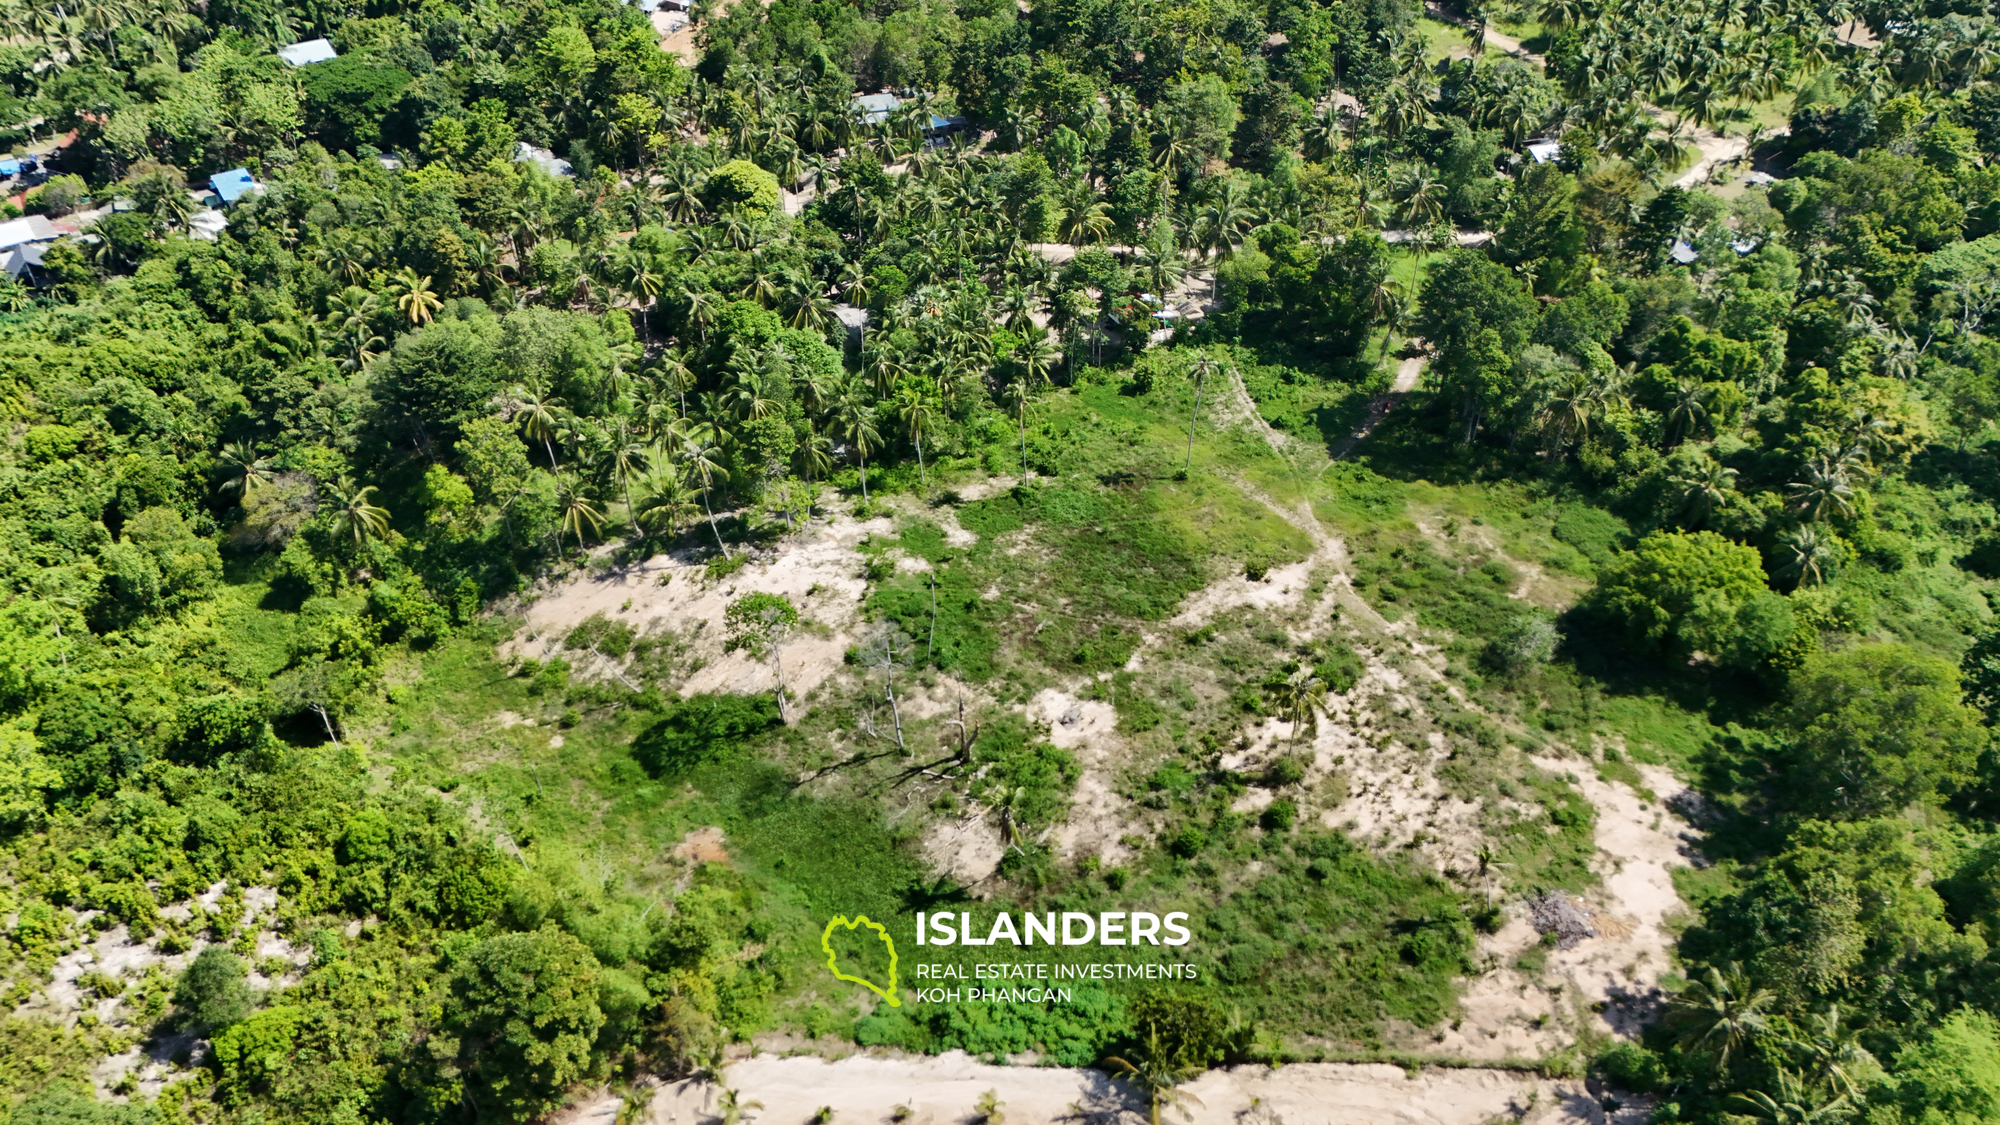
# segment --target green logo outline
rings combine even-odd
[[[827,967],[836,979],[861,985],[880,996],[892,1007],[900,1007],[901,1003],[896,994],[898,982],[898,958],[893,939],[882,924],[874,922],[865,915],[857,915],[851,920],[842,914],[830,920],[822,934],[822,949],[827,955]],[[851,931],[864,926],[875,931],[887,947],[889,955],[889,982],[886,989],[865,978],[842,973],[837,966],[837,955],[831,946],[831,938],[836,926],[844,926]]]

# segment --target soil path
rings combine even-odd
[[[1609,1114],[1580,1081],[1544,1079],[1525,1071],[1472,1068],[1431,1068],[1412,1074],[1389,1064],[1307,1064],[1280,1067],[1246,1066],[1210,1071],[1185,1086],[1182,1113],[1167,1116],[1196,1125],[1474,1125],[1510,1118],[1531,1125],[1638,1125],[1651,1106],[1631,1103]],[[948,1125],[981,1119],[974,1106],[990,1090],[1008,1121],[1027,1123],[1066,1121],[1103,1125],[1146,1120],[1145,1106],[1127,1087],[1092,1069],[990,1066],[956,1052],[932,1058],[851,1057],[830,1063],[810,1056],[752,1058],[727,1066],[724,1080],[744,1104],[762,1103],[743,1118],[758,1125],[801,1125],[829,1107],[835,1121],[874,1122],[903,1119],[914,1125]],[[719,1120],[717,1086],[689,1081],[660,1087],[641,1120],[652,1125],[694,1125]],[[621,1101],[606,1094],[558,1116],[559,1125],[611,1125]],[[906,1117],[891,1117],[898,1105],[911,1111]]]
[[[1361,425],[1336,449],[1331,458],[1336,461],[1343,460],[1374,432],[1393,409],[1417,387],[1428,361],[1428,356],[1421,354],[1404,358],[1399,364],[1396,376],[1389,391],[1377,397],[1372,403]],[[1412,341],[1420,345],[1422,341]]]

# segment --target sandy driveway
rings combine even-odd
[[[1182,1115],[1166,1110],[1162,1119],[1211,1125],[1485,1125],[1499,1118],[1540,1125],[1638,1125],[1651,1106],[1629,1105],[1610,1116],[1580,1082],[1543,1079],[1524,1072],[1476,1068],[1423,1070],[1414,1076],[1389,1065],[1293,1064],[1276,1069],[1247,1066],[1209,1072],[1183,1088],[1188,1096]],[[992,1090],[1009,1125],[1037,1125],[1060,1121],[1100,1123],[1145,1121],[1143,1106],[1123,1087],[1097,1070],[988,1066],[955,1052],[933,1058],[878,1058],[858,1056],[829,1063],[813,1057],[759,1057],[728,1066],[725,1080],[743,1100],[763,1103],[744,1117],[757,1125],[805,1125],[822,1106],[833,1109],[835,1122],[887,1122],[897,1106],[908,1107],[911,1125],[952,1125],[980,1120],[973,1106]],[[669,1084],[657,1093],[644,1120],[659,1125],[692,1125],[717,1120],[716,1089],[703,1083]],[[619,1099],[606,1095],[562,1116],[563,1125],[609,1125],[617,1113]]]

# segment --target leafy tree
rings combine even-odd
[[[255,999],[247,980],[247,968],[240,958],[220,946],[209,946],[200,952],[177,979],[172,997],[175,1009],[187,1023],[213,1034],[222,1032],[245,1019],[251,1012]]]
[[[1874,816],[1937,799],[1966,783],[1987,740],[1978,712],[1964,703],[1958,671],[1951,663],[1896,645],[1864,645],[1814,658],[1794,677],[1786,717],[1793,740],[1791,783],[1786,792],[1787,804],[1827,816],[1846,819]]]
[[[790,632],[798,626],[800,618],[796,607],[785,596],[761,591],[740,596],[731,603],[725,613],[729,649],[745,648],[760,656],[768,656],[772,662],[776,687],[775,696],[781,718],[786,717],[785,692],[781,655],[782,644]]]
[[[1598,596],[1607,616],[1617,621],[1637,640],[1654,647],[1691,639],[1683,636],[1683,627],[1701,604],[1707,605],[1712,616],[1719,606],[1735,607],[1768,591],[1761,560],[1756,550],[1705,530],[1691,533],[1656,532],[1643,539],[1599,588]]]
[[[481,1120],[520,1120],[556,1109],[568,1088],[587,1074],[593,1059],[593,1044],[605,1018],[597,1003],[600,968],[587,947],[575,937],[549,925],[532,932],[499,934],[482,939],[453,960],[440,1033],[447,1038],[432,1051],[442,1061],[439,1080],[462,1092]]]

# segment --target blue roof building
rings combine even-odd
[[[233,204],[257,189],[258,185],[247,169],[237,168],[217,174],[211,177],[209,182],[212,190],[225,206]]]
[[[21,163],[13,157],[0,157],[0,178],[11,178],[21,173]]]

